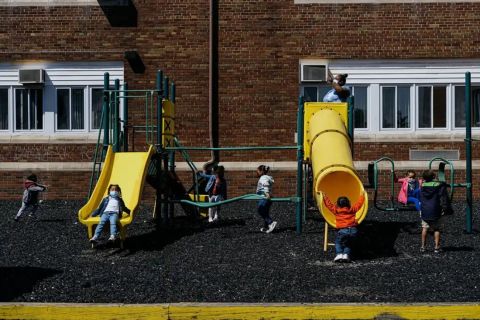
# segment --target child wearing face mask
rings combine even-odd
[[[111,222],[110,223],[110,236],[108,240],[112,242],[116,240],[117,234],[117,224],[123,212],[130,214],[130,209],[127,208],[121,196],[121,190],[118,184],[112,184],[108,187],[109,192],[108,196],[103,199],[98,209],[97,209],[92,213],[92,217],[100,215],[100,223],[97,225],[94,236],[89,241],[94,244],[97,242],[100,235],[107,221]]]

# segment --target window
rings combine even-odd
[[[386,86],[382,88],[381,93],[382,97],[381,101],[382,107],[382,128],[386,129],[395,128],[410,128],[410,87],[406,86]]]
[[[15,130],[43,130],[43,89],[25,89],[15,89]]]
[[[367,128],[367,87],[355,86],[352,89],[352,93],[354,96],[354,128]]]
[[[0,130],[8,130],[8,113],[9,115],[8,108],[9,104],[8,103],[8,89],[4,88],[0,88]]]
[[[92,88],[91,101],[91,129],[99,129],[101,125],[101,118],[103,102],[103,89],[98,88],[94,88],[93,90]]]
[[[465,86],[455,86],[454,92],[455,98],[455,113],[455,127],[459,128],[463,128],[466,126],[465,111]],[[474,127],[480,127],[480,87],[476,86],[471,86],[471,99],[472,103],[471,114],[471,125]]]
[[[447,104],[446,93],[446,87],[442,86],[420,86],[418,89],[418,128],[446,128],[447,124],[447,115],[446,108]]]
[[[57,130],[80,130],[84,129],[84,88],[63,88],[61,89],[57,89]]]

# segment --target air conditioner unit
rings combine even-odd
[[[318,65],[306,64],[302,64],[301,67],[301,82],[326,82],[328,75],[328,65]]]
[[[19,70],[19,83],[24,84],[44,84],[45,80],[45,70],[43,69],[22,69],[24,70]]]

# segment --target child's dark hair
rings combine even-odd
[[[337,206],[340,208],[350,208],[350,201],[347,197],[343,196],[342,196],[337,199]]]
[[[29,180],[35,182],[37,182],[37,176],[35,174],[31,174],[26,178]]]
[[[424,180],[427,182],[430,182],[434,180],[436,175],[435,175],[434,171],[430,170],[425,170],[422,175]]]
[[[413,174],[413,178],[414,178],[416,177],[416,173],[413,169],[409,169],[409,171],[408,169],[406,173],[407,177],[411,172]]]
[[[121,196],[121,189],[119,185],[117,184],[110,184],[108,188],[108,191],[110,191],[112,187],[116,187],[118,190],[118,192]]]
[[[348,76],[348,74],[339,74],[340,77],[343,82],[346,82],[346,80]]]
[[[214,171],[217,175],[218,174],[219,177],[223,178],[224,176],[224,170],[225,172],[224,166],[216,166]]]
[[[262,173],[262,175],[264,175],[268,174],[268,173],[270,169],[270,167],[265,165],[261,165],[256,169]]]

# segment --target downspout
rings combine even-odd
[[[218,80],[219,76],[218,59],[218,29],[219,25],[218,12],[218,0],[210,0],[210,10],[209,33],[209,132],[210,148],[218,148],[219,144],[219,113]],[[211,150],[211,159],[206,162],[203,166],[204,168],[209,169],[219,162],[219,150]]]

